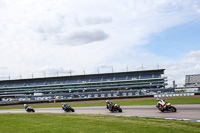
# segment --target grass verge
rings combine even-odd
[[[200,132],[200,123],[196,122],[188,121],[182,121],[168,120],[152,118],[125,117],[106,115],[88,115],[66,114],[45,114],[41,113],[33,114],[35,113],[19,114],[14,114],[6,113],[4,114],[0,114],[0,133],[28,133],[26,132],[32,133],[36,133],[34,132],[41,133],[45,132],[52,133],[58,132],[60,133],[69,132],[74,133],[92,133],[96,132],[101,133],[101,132],[106,133],[113,133],[111,132],[119,133],[117,132],[124,133],[136,132],[149,133],[168,132],[181,133]]]

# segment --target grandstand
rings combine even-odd
[[[166,83],[166,77],[164,77],[164,69],[159,69],[155,70],[132,71],[126,72],[107,73],[97,74],[78,75],[70,76],[51,77],[41,78],[23,79],[11,80],[4,80],[0,81],[0,101],[43,101],[57,99],[55,100],[60,100],[82,98],[91,98],[114,97],[118,97],[122,96],[124,97],[137,95],[155,93],[151,90],[159,90],[164,89],[161,91],[167,91],[164,90]]]
[[[193,75],[186,75],[185,80],[185,87],[200,87],[200,74],[197,74]]]

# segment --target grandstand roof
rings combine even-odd
[[[85,78],[92,77],[90,78],[98,77],[113,76],[128,75],[132,75],[136,74],[134,75],[145,74],[151,74],[158,73],[156,74],[160,73],[158,74],[164,74],[164,70],[166,69],[156,69],[154,70],[148,70],[132,71],[123,72],[107,73],[92,74],[78,75],[63,76],[49,77],[34,78],[22,79],[16,79],[4,80],[0,80],[0,83],[12,82],[14,81],[18,82],[23,81],[21,82],[28,81],[32,81],[51,80],[66,79],[70,79]]]

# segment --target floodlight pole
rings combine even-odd
[[[159,62],[157,65],[157,69],[159,69]]]
[[[112,67],[112,74],[113,72],[113,65]]]
[[[70,76],[72,76],[72,73],[70,69]]]

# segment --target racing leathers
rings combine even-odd
[[[166,108],[166,102],[165,101],[161,99],[162,100],[158,100],[158,102],[156,106],[157,107],[162,110],[165,108]]]
[[[65,109],[67,106],[67,104],[65,103],[62,104],[62,109]]]

